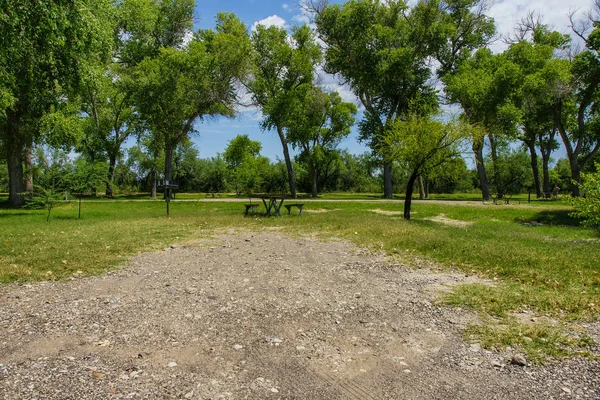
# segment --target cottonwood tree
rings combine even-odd
[[[542,197],[547,193],[551,192],[549,177],[549,165],[551,154],[559,145],[555,138],[557,132],[555,121],[552,117],[556,102],[556,93],[560,88],[561,83],[569,74],[568,61],[558,56],[569,48],[570,36],[554,31],[550,31],[546,25],[542,24],[541,17],[534,13],[529,13],[517,26],[515,34],[511,37],[510,46],[504,53],[507,59],[516,65],[523,76],[521,86],[513,100],[520,109],[520,132],[518,137],[529,150],[535,190],[538,197]],[[539,149],[542,159],[543,180],[540,176],[537,151]]]
[[[275,130],[280,140],[287,170],[290,193],[293,198],[297,197],[293,164],[289,151],[289,144],[285,129],[289,122],[293,104],[297,103],[296,99],[303,96],[306,91],[313,83],[315,76],[315,67],[321,60],[321,51],[316,43],[310,30],[307,26],[296,27],[290,36],[285,29],[274,26],[266,27],[259,24],[252,35],[254,66],[252,78],[248,83],[247,87],[252,96],[252,102],[260,108],[264,117],[260,124],[263,130]]]
[[[39,121],[53,106],[79,89],[83,73],[89,66],[106,61],[109,57],[113,39],[112,1],[106,0],[60,0],[49,2],[41,1],[6,0],[3,4],[0,20],[0,36],[2,40],[0,52],[0,140],[6,156],[9,174],[9,203],[14,206],[21,206],[25,201],[24,167],[25,155],[39,135]]]
[[[317,87],[309,87],[304,96],[296,99],[297,104],[292,104],[293,115],[288,124],[288,137],[290,142],[301,151],[297,158],[308,167],[308,171],[311,178],[311,194],[313,198],[317,197],[319,191],[318,184],[319,174],[324,175],[327,164],[333,160],[333,155],[337,153],[337,145],[350,134],[357,108],[353,103],[343,102],[338,92],[327,93]]]
[[[313,2],[318,36],[326,44],[325,57],[325,70],[341,77],[343,83],[348,83],[366,109],[365,118],[360,124],[361,140],[367,142],[376,153],[385,153],[386,137],[389,126],[406,115],[411,100],[416,98],[435,97],[436,93],[430,84],[432,60],[436,60],[441,64],[440,75],[453,70],[455,65],[473,49],[486,43],[494,32],[493,21],[484,15],[485,7],[477,7],[481,2],[475,1],[421,2],[411,9],[405,1],[376,1],[358,0],[339,5],[329,5],[325,2]],[[392,160],[386,160],[383,165],[384,177],[384,197],[392,198]]]
[[[576,197],[580,195],[581,172],[586,164],[590,162],[600,149],[600,116],[598,110],[600,103],[600,3],[596,3],[595,12],[589,14],[590,24],[577,27],[573,21],[573,15],[571,18],[573,31],[585,42],[585,50],[575,56],[572,60],[570,67],[571,76],[569,80],[564,82],[554,113],[556,125],[565,146],[571,169],[571,175],[573,182],[571,186],[571,194]]]
[[[462,119],[471,126],[472,136],[472,149],[475,157],[478,174],[484,199],[490,199],[490,192],[488,176],[486,172],[483,152],[486,135],[489,141],[491,150],[492,168],[492,183],[500,183],[500,171],[495,164],[497,157],[497,151],[500,146],[516,136],[517,130],[517,123],[521,115],[519,110],[514,101],[523,80],[523,75],[517,65],[507,58],[504,54],[495,55],[487,48],[479,50],[470,58],[463,62],[455,72],[444,77],[445,91],[449,100],[460,104],[463,110]],[[498,195],[502,196],[502,187],[497,185]]]
[[[116,22],[112,62],[107,66],[101,66],[90,71],[84,79],[79,98],[84,119],[86,135],[79,148],[92,162],[98,158],[108,158],[108,175],[106,181],[106,195],[112,198],[117,159],[120,155],[123,143],[141,128],[139,114],[135,112],[134,95],[136,84],[134,73],[135,67],[145,58],[157,57],[162,47],[178,48],[183,45],[185,36],[191,33],[195,2],[191,0],[124,0],[116,4],[115,16]]]
[[[157,58],[146,58],[138,67],[136,77],[139,83],[136,95],[136,104],[142,117],[146,121],[156,140],[160,140],[164,143],[165,161],[164,179],[169,180],[173,179],[173,153],[177,145],[194,133],[194,123],[211,117],[222,116],[232,117],[235,113],[236,97],[236,85],[248,73],[251,49],[251,45],[245,25],[234,14],[218,13],[217,18],[216,30],[201,30],[196,33],[194,39],[182,48],[162,48]]]

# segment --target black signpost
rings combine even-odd
[[[167,208],[167,215],[170,215],[170,204],[171,198],[174,193],[174,190],[178,189],[178,182],[174,181],[166,180],[158,180],[157,183],[157,189],[164,189],[164,198],[166,202]]]

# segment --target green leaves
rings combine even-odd
[[[583,226],[600,229],[600,163],[595,163],[596,172],[582,173],[582,182],[578,184],[581,191],[584,197],[581,197],[573,199],[573,204],[577,211],[571,214],[574,217],[581,219]]]
[[[261,124],[265,130],[283,126],[290,116],[290,104],[297,100],[301,96],[307,85],[311,85],[314,79],[315,67],[321,59],[321,52],[307,26],[295,28],[291,36],[282,28],[272,26],[267,28],[259,24],[252,36],[252,40],[254,51],[254,64],[253,79],[247,84],[254,103],[261,107],[264,117]]]

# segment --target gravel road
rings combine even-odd
[[[363,251],[344,241],[321,241],[311,238],[292,238],[276,230],[260,232],[230,232],[207,242],[176,244],[161,252],[142,254],[133,258],[121,270],[98,277],[78,277],[66,282],[45,282],[28,285],[5,285],[0,287],[0,399],[430,399],[600,399],[600,362],[583,359],[564,360],[545,367],[511,365],[515,353],[483,351],[477,343],[464,342],[463,331],[469,322],[478,322],[473,312],[436,305],[440,291],[475,278],[425,265],[418,269],[390,263],[383,256]]]

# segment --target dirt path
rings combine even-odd
[[[188,245],[135,257],[127,268],[105,276],[0,288],[0,399],[158,399],[169,398],[202,399],[538,399],[566,398],[597,399],[600,394],[600,363],[587,360],[573,360],[544,368],[510,366],[512,354],[487,352],[463,340],[462,330],[475,316],[467,311],[437,306],[434,301],[439,290],[456,283],[474,279],[460,274],[433,272],[427,268],[411,270],[366,253],[345,242],[290,238],[276,231],[260,233],[245,232],[220,236],[210,246]]]

